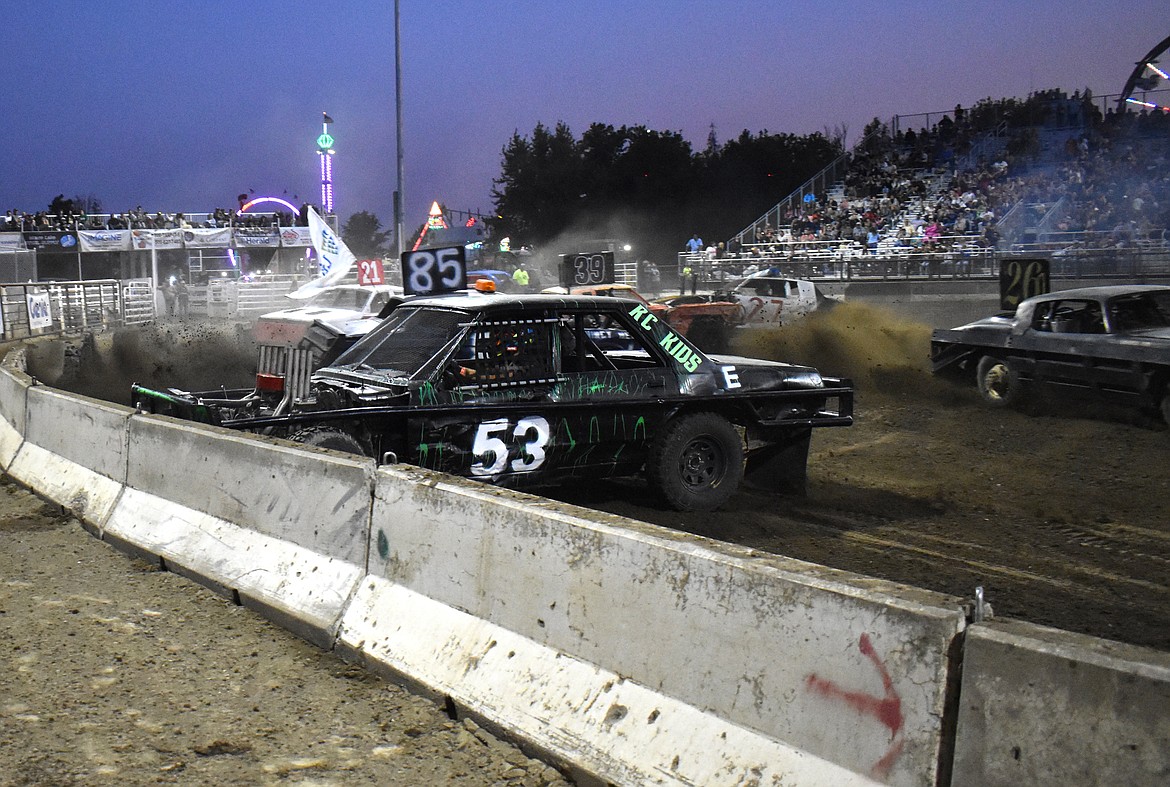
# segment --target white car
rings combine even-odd
[[[329,287],[292,307],[267,313],[258,318],[253,327],[253,336],[260,346],[260,370],[270,371],[285,364],[282,351],[286,348],[308,352],[310,357],[303,375],[330,361],[377,325],[385,314],[404,300],[403,288],[392,285],[369,285],[343,284]]]
[[[789,278],[764,270],[747,277],[734,286],[728,293],[743,309],[743,325],[779,326],[803,317],[819,308],[826,308],[838,301],[823,294],[815,284],[806,280]]]

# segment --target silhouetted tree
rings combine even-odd
[[[343,226],[341,232],[342,239],[358,258],[377,258],[383,256],[387,250],[390,231],[382,231],[380,221],[375,214],[365,211],[360,211],[350,216]]]

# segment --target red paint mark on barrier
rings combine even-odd
[[[869,635],[865,633],[860,635],[859,651],[871,661],[881,677],[885,696],[880,697],[860,692],[843,689],[837,683],[824,679],[813,673],[806,676],[805,683],[810,690],[823,696],[841,700],[863,715],[872,716],[890,731],[891,746],[871,769],[870,775],[882,779],[886,778],[903,750],[904,740],[897,738],[904,724],[900,698],[895,690],[889,671],[874,649]]]

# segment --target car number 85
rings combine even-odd
[[[479,424],[476,432],[472,449],[474,461],[471,467],[471,474],[475,476],[488,476],[500,474],[510,467],[512,472],[523,472],[537,470],[546,459],[545,450],[551,437],[551,431],[547,420],[539,416],[529,416],[520,419],[513,425],[508,419],[496,419]],[[504,438],[509,432],[512,439],[520,448],[520,456],[508,463],[509,447]]]

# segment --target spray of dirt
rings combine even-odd
[[[88,335],[65,348],[64,361],[56,380],[49,368],[39,369],[30,357],[30,371],[51,385],[80,394],[115,402],[128,403],[131,382],[151,387],[200,390],[250,387],[254,382],[257,354],[256,346],[246,325],[183,322],[122,329],[103,335]]]
[[[742,355],[813,366],[827,376],[851,378],[858,390],[900,397],[909,394],[949,400],[961,395],[957,387],[945,381],[936,380],[930,372],[929,357],[931,328],[924,324],[907,320],[881,308],[866,304],[846,302],[813,313],[805,318],[776,329],[748,329],[734,340],[733,351]]]

